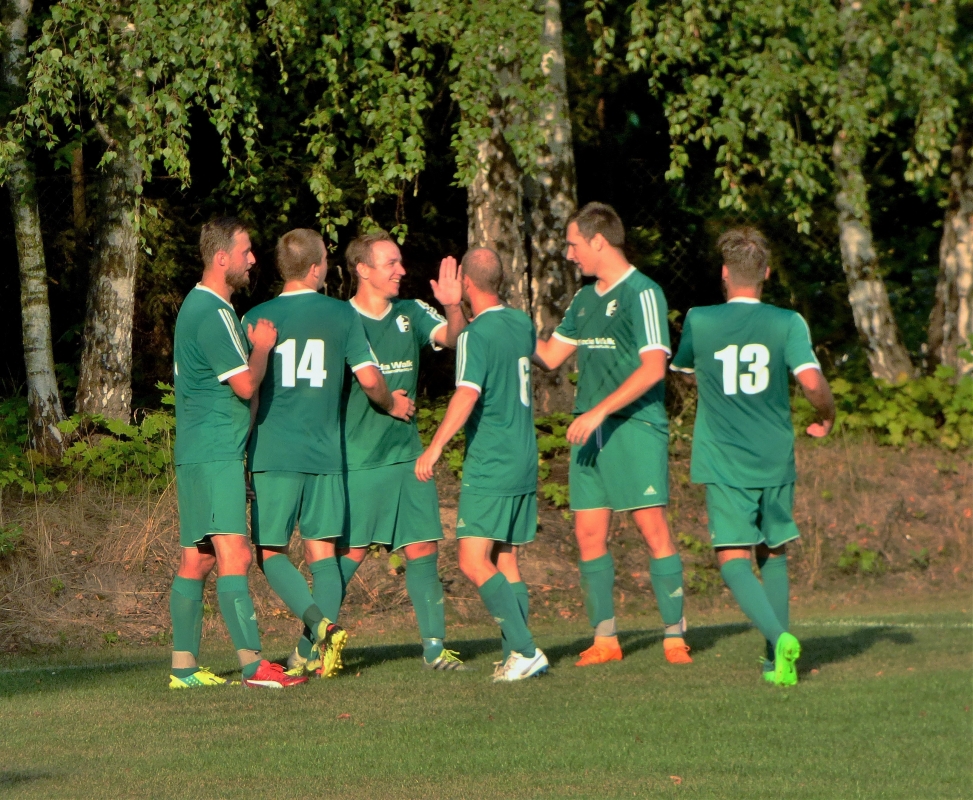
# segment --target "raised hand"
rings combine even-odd
[[[441,261],[438,281],[432,279],[430,283],[436,300],[444,307],[458,305],[462,302],[462,270],[454,257],[448,256]]]
[[[392,392],[393,404],[389,414],[394,417],[408,422],[415,413],[415,404],[409,397],[405,389],[399,389]]]
[[[256,326],[248,323],[247,330],[247,336],[254,348],[268,351],[276,345],[277,335],[277,330],[273,323],[266,319],[261,318],[257,321]]]

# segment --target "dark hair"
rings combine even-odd
[[[200,234],[200,254],[205,268],[209,267],[216,254],[221,251],[229,252],[233,245],[233,239],[237,232],[245,232],[246,228],[238,218],[230,216],[225,216],[212,219],[203,225]]]
[[[276,266],[284,280],[299,280],[305,278],[313,265],[322,263],[325,257],[325,245],[322,236],[314,230],[302,228],[298,228],[285,233],[278,241],[275,251]]]
[[[389,233],[383,230],[378,230],[357,237],[350,242],[345,251],[346,266],[354,278],[356,285],[358,280],[357,263],[363,263],[374,267],[372,251],[373,245],[378,242],[394,242]]]
[[[747,226],[727,230],[718,238],[717,247],[721,252],[724,264],[727,268],[734,284],[749,286],[756,286],[763,281],[769,261],[770,252],[767,241],[757,228]]]
[[[617,213],[610,205],[597,202],[590,202],[569,217],[568,224],[574,222],[585,241],[589,241],[599,232],[611,246],[619,249],[623,248],[625,241],[625,232],[623,223]]]
[[[499,295],[504,278],[502,262],[498,253],[492,248],[485,246],[471,248],[462,258],[462,268],[463,274],[469,277],[471,282],[481,291]]]

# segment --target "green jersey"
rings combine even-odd
[[[578,380],[575,403],[575,414],[587,412],[617,389],[641,364],[641,353],[653,350],[670,351],[666,299],[660,287],[632,266],[613,286],[600,294],[592,283],[578,291],[553,336],[578,348]],[[664,381],[660,381],[647,392],[612,416],[637,419],[665,427],[667,420],[664,404]]]
[[[479,398],[465,426],[466,448],[462,480],[462,491],[469,494],[511,496],[536,492],[538,455],[532,405],[531,360],[536,343],[536,333],[530,318],[521,311],[502,306],[496,306],[480,312],[459,336],[457,344],[456,385],[471,388],[479,392]]]
[[[391,302],[383,315],[375,317],[365,312],[351,300],[350,304],[360,317],[368,339],[390,391],[404,389],[413,400],[417,392],[419,353],[426,344],[438,349],[433,337],[439,329],[447,324],[445,319],[432,308],[419,300],[396,300]],[[345,391],[344,434],[348,470],[363,469],[415,460],[421,453],[422,448],[415,420],[408,422],[397,419],[375,408],[357,381],[350,381]]]
[[[198,284],[187,296],[178,313],[174,338],[174,378],[176,409],[175,463],[179,465],[243,459],[249,423],[249,404],[237,397],[227,382],[231,377],[248,369],[249,341],[232,306],[215,292]]]
[[[800,314],[745,298],[734,298],[725,304],[691,309],[686,316],[680,345],[671,369],[696,374],[699,395],[692,452],[691,477],[695,483],[720,484],[741,488],[768,488],[795,481],[794,434],[791,416],[788,373],[820,368],[812,348],[808,326]]]
[[[369,347],[359,317],[348,304],[309,290],[301,290],[285,293],[252,309],[244,318],[244,323],[253,323],[261,317],[273,322],[278,332],[277,343],[260,389],[258,413],[249,446],[249,467],[253,472],[275,471],[298,472],[321,475],[341,473],[344,468],[340,430],[340,412],[346,364],[353,371],[378,364]]]

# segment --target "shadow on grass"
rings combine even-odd
[[[164,676],[168,676],[169,659],[146,661],[120,662],[38,666],[20,669],[0,670],[0,699],[22,694],[47,692],[89,687],[131,672],[152,672]],[[0,782],[0,787],[6,785]]]
[[[0,770],[0,789],[10,789],[23,784],[38,780],[58,777],[53,773],[42,770]]]
[[[889,627],[865,627],[841,635],[801,637],[801,657],[798,663],[798,674],[804,674],[823,665],[846,661],[864,653],[879,642],[889,642],[899,645],[907,645],[914,644],[916,638],[910,633]]]
[[[342,655],[346,673],[355,670],[359,670],[377,666],[387,662],[402,660],[419,660],[423,654],[420,644],[373,645],[364,647],[347,648]],[[494,638],[460,640],[452,639],[446,641],[447,648],[458,650],[461,659],[468,660],[483,655],[500,652],[501,641],[499,634]]]

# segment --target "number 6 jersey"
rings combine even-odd
[[[720,484],[743,488],[761,488],[785,485],[796,479],[788,374],[820,367],[812,349],[808,327],[801,314],[761,303],[757,299],[737,297],[722,305],[692,308],[687,314],[678,351],[672,363],[672,370],[695,374],[699,393],[692,452],[691,478],[694,483]]]
[[[277,344],[271,354],[259,396],[259,410],[249,444],[249,469],[255,472],[282,471],[324,475],[342,473],[343,465],[340,426],[340,411],[346,364],[353,372],[368,366],[378,366],[357,313],[347,304],[308,289],[283,293],[276,298],[253,308],[244,316],[244,324],[255,324],[261,317],[273,322],[278,332]]]

